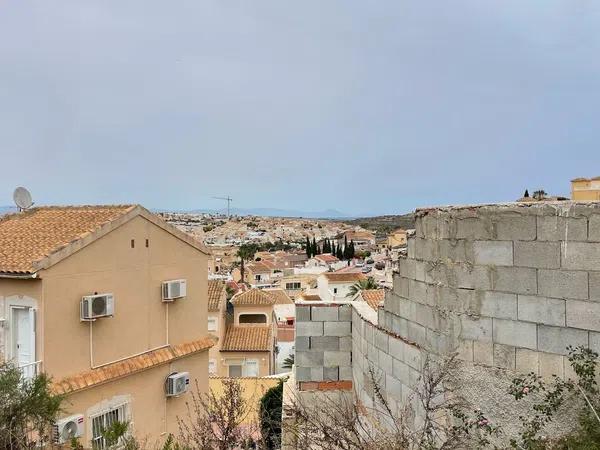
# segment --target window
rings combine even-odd
[[[334,294],[337,294],[338,290],[337,288],[334,288],[333,291]]]
[[[209,332],[213,332],[217,331],[217,318],[215,317],[209,317],[208,320],[208,330]]]
[[[92,429],[92,448],[102,450],[107,448],[107,443],[103,436],[103,432],[115,422],[124,422],[128,420],[127,413],[127,404],[125,403],[110,409],[100,414],[91,417]]]
[[[229,365],[229,371],[228,369],[229,375],[229,377],[241,377],[242,375],[242,366],[240,365]]]
[[[238,318],[239,324],[250,324],[267,323],[267,316],[264,314],[240,314]]]
[[[216,360],[214,359],[210,359],[209,362],[209,374],[215,374],[217,373],[216,366]]]
[[[286,285],[286,290],[300,290],[301,288],[301,283],[299,282],[287,282]]]
[[[261,276],[262,275],[259,274],[255,275],[255,281],[261,281]]]
[[[244,370],[244,376],[249,377],[258,377],[258,360],[252,359],[248,359],[245,361]]]

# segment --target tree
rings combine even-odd
[[[293,353],[284,359],[282,366],[282,368],[287,369],[292,369],[293,366],[295,362],[295,354]]]
[[[331,248],[330,250],[329,240],[326,238],[325,240],[324,238],[322,252],[325,253],[330,253]]]
[[[250,437],[252,431],[242,425],[249,412],[249,406],[244,397],[244,390],[237,379],[223,379],[223,391],[220,395],[211,390],[209,393],[201,393],[197,380],[196,382],[195,391],[191,391],[191,399],[187,404],[188,411],[186,419],[178,418],[178,422],[182,444],[187,448],[213,450],[226,450],[243,447]]]
[[[533,196],[534,199],[539,200],[543,200],[547,195],[547,193],[542,189],[534,191]]]
[[[281,437],[281,427],[283,392],[283,380],[280,380],[277,386],[270,388],[261,399],[259,412],[260,414],[262,440],[266,449],[273,450],[280,447]]]
[[[313,235],[312,246],[312,251],[313,257],[318,254],[317,251],[318,248],[317,245],[315,237]]]
[[[346,297],[353,297],[359,292],[363,290],[374,290],[380,288],[376,282],[373,277],[369,277],[361,280],[350,286],[349,291]]]
[[[309,259],[313,256],[312,253],[312,249],[310,240],[308,236],[307,235],[305,244],[306,248],[306,254]]]
[[[338,245],[337,248],[336,252],[336,256],[339,260],[343,260],[344,256],[343,254],[341,245]]]
[[[237,255],[240,259],[241,263],[240,268],[242,282],[245,282],[245,261],[251,260],[254,256],[257,250],[257,246],[254,244],[242,244],[238,250]]]
[[[41,443],[50,441],[52,427],[61,411],[61,403],[65,397],[53,393],[51,387],[51,380],[44,374],[40,374],[29,380],[24,378],[21,371],[12,364],[8,363],[0,365],[0,450],[14,450],[29,449],[36,446],[36,442]]]
[[[350,259],[349,256],[349,250],[347,237],[345,234],[344,239],[343,258],[346,259]]]
[[[526,189],[523,196],[525,198],[529,198],[530,196],[528,190],[529,189]]]
[[[351,240],[349,246],[350,244],[350,252],[349,250],[350,258],[348,259],[353,259],[355,256],[355,245],[353,241],[354,240]]]
[[[331,246],[330,253],[334,256],[336,256],[337,252],[336,253],[335,241],[332,241]]]

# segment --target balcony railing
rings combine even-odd
[[[40,374],[42,370],[42,361],[36,361],[34,362],[20,365],[18,367],[22,374],[23,378],[27,379],[31,379]]]

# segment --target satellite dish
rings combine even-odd
[[[25,210],[31,207],[33,204],[32,198],[30,192],[26,188],[22,187],[17,187],[14,192],[13,199],[15,203],[20,210]]]

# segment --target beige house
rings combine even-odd
[[[600,177],[595,177],[593,178],[578,178],[571,180],[571,199],[575,201],[600,201]]]
[[[220,356],[220,352],[222,341],[222,336],[226,330],[227,308],[227,297],[226,286],[224,282],[219,280],[208,280],[208,332],[216,338],[216,342],[209,352],[209,362],[208,369],[210,374],[216,375],[218,372],[218,363]]]
[[[387,237],[387,246],[390,248],[405,246],[407,245],[407,231],[401,228],[398,228],[390,233]]]
[[[208,388],[208,351],[214,342],[207,334],[207,252],[201,244],[140,206],[41,207],[1,217],[0,224],[0,353],[2,358],[19,366],[27,378],[43,370],[53,378],[55,390],[66,394],[64,417],[72,416],[81,429],[80,442],[86,447],[104,448],[104,443],[100,430],[115,420],[130,421],[134,433],[153,442],[178,431],[176,416],[185,416],[188,393],[167,397],[167,378],[173,374],[185,381],[177,387],[186,390],[184,371],[204,389]]]
[[[262,290],[254,288],[234,296],[231,300],[233,307],[233,318],[232,323],[227,325],[225,332],[222,336],[222,344],[220,348],[220,359],[217,365],[217,374],[221,376],[240,377],[268,376],[275,373],[275,366],[277,338],[277,321],[274,306],[284,301],[282,295],[288,298],[283,290]]]

